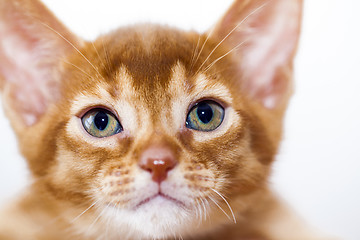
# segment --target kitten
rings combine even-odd
[[[5,111],[17,135],[20,149],[27,160],[34,183],[20,198],[5,209],[0,220],[0,239],[177,239],[319,239],[284,206],[270,190],[267,181],[281,137],[283,115],[292,90],[292,64],[299,36],[302,0],[237,0],[214,28],[203,34],[183,31],[162,26],[144,25],[120,29],[100,37],[95,42],[86,42],[69,31],[37,0],[0,0],[0,85]]]

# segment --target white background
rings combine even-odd
[[[298,56],[296,60],[296,92],[291,102],[286,120],[284,141],[274,168],[273,185],[292,206],[313,225],[325,232],[339,236],[343,239],[352,240],[360,240],[360,82],[360,2],[355,0],[307,0],[305,4],[303,31]],[[64,0],[60,1],[46,0],[46,3],[67,26],[80,36],[90,40],[99,34],[123,25],[141,22],[165,23],[185,29],[204,31],[214,24],[231,3],[230,0],[215,1],[203,0],[183,0],[179,1],[159,0],[146,1],[136,0],[129,1],[101,0],[96,1],[84,0]],[[0,117],[0,202],[10,198],[26,184],[28,175],[24,162],[18,154],[15,138],[1,110]]]

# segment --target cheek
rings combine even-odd
[[[215,169],[216,175],[220,175],[223,173],[227,174],[230,170],[232,171],[239,168],[243,154],[245,147],[240,144],[244,140],[236,135],[231,133],[211,140],[212,141],[201,142],[193,141],[188,145],[188,149],[193,161],[198,162],[202,164],[207,168]]]
[[[100,187],[98,179],[99,172],[104,168],[104,165],[113,162],[120,162],[124,155],[126,155],[131,143],[130,139],[118,138],[112,139],[110,144],[105,147],[97,147],[92,145],[87,142],[83,141],[78,137],[73,138],[70,136],[65,137],[59,137],[55,160],[54,164],[49,171],[54,184],[66,186],[65,192],[71,188],[77,192],[97,191]]]
[[[58,149],[56,160],[53,166],[50,171],[52,173],[51,176],[54,184],[66,187],[65,191],[69,191],[84,192],[94,181],[94,176],[96,176],[99,163],[97,158],[95,157],[90,158],[82,156],[81,154],[65,149],[60,146]]]
[[[116,206],[124,206],[128,205],[131,200],[132,196],[136,191],[139,180],[138,173],[137,169],[133,166],[129,165],[126,165],[119,161],[119,163],[112,166],[103,166],[103,168],[99,173],[98,177],[99,187],[98,191],[94,191],[94,195],[98,198],[104,201],[106,204]]]
[[[262,164],[259,160],[256,154],[252,150],[250,134],[242,129],[232,129],[229,133],[223,136],[204,143],[193,143],[189,149],[191,149],[191,153],[196,161],[202,163],[207,168],[211,169],[217,182],[223,180],[223,184],[221,184],[219,190],[223,189],[230,195],[235,195],[250,192],[262,186],[267,181],[265,181],[269,173],[269,166]]]

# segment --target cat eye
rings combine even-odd
[[[86,131],[91,135],[95,137],[102,138],[111,136],[116,134],[122,131],[123,130],[121,125],[119,121],[110,111],[103,109],[93,109],[89,111],[80,119],[82,120],[82,124]]]
[[[186,121],[186,127],[190,129],[201,131],[212,131],[220,126],[224,118],[224,108],[219,104],[213,101],[203,101],[198,103],[193,107],[191,109],[188,114]]]

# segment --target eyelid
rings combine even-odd
[[[195,101],[190,104],[187,110],[187,114],[188,113],[197,105],[201,102],[206,101],[214,102],[218,104],[225,110],[229,105],[228,103],[222,100],[215,97],[204,97],[202,98],[201,98]]]
[[[84,108],[76,114],[74,115],[81,119],[83,117],[90,111],[98,109],[102,109],[108,111],[113,115],[115,116],[118,121],[120,119],[116,111],[113,110],[113,108],[105,105],[98,104],[96,105],[92,105]]]

